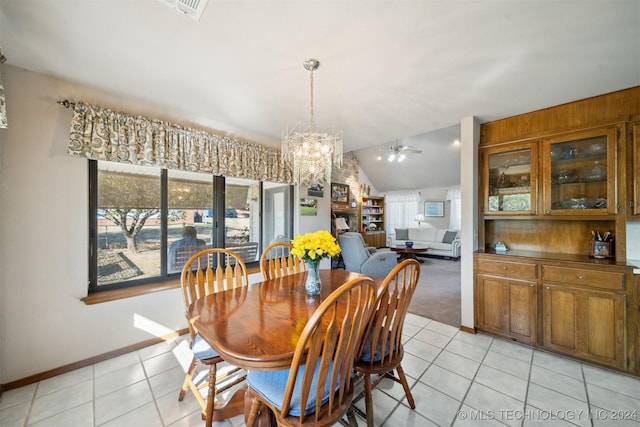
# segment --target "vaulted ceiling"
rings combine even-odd
[[[463,117],[474,116],[489,121],[634,86],[640,84],[640,2],[636,0],[583,1],[497,0],[422,1],[210,0],[199,21],[185,17],[159,0],[132,1],[126,0],[0,0],[0,42],[8,64],[148,101],[181,112],[188,120],[273,146],[278,145],[284,128],[309,119],[309,74],[301,65],[306,58],[319,58],[321,65],[315,76],[315,112],[318,127],[344,131],[345,151],[356,150],[365,173],[378,189],[426,188],[448,173],[449,130],[458,125]],[[384,174],[380,162],[365,154],[390,146],[395,140],[424,149],[414,166]]]

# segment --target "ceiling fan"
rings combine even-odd
[[[406,158],[408,154],[419,154],[423,151],[410,146],[405,145],[401,145],[397,139],[394,144],[389,149],[384,151],[389,152],[387,159],[390,162],[395,162],[393,161],[402,162]]]

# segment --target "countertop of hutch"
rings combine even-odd
[[[612,258],[595,258],[588,255],[576,254],[555,253],[517,250],[509,250],[505,252],[497,252],[492,249],[487,249],[483,250],[478,250],[474,253],[481,254],[488,254],[509,257],[513,257],[532,258],[540,260],[574,262],[598,265],[602,265],[628,267],[634,268],[634,274],[640,274],[640,260],[628,260],[625,262],[616,262],[616,260]]]

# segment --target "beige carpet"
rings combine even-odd
[[[434,257],[420,257],[425,261],[421,266],[420,279],[409,308],[409,312],[454,326],[459,327],[461,315],[461,300],[460,291],[461,287],[460,270],[461,261],[455,261]]]

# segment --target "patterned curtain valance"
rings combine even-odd
[[[1,80],[0,81],[0,128],[7,128],[8,126],[7,116],[6,111],[6,100],[3,86]]]
[[[74,108],[74,113],[71,125],[68,152],[73,155],[94,159],[146,166],[156,166],[169,169],[202,172],[225,176],[281,183],[292,183],[291,169],[284,163],[279,148],[273,148],[210,133],[140,116],[134,116],[87,104],[76,102]]]

